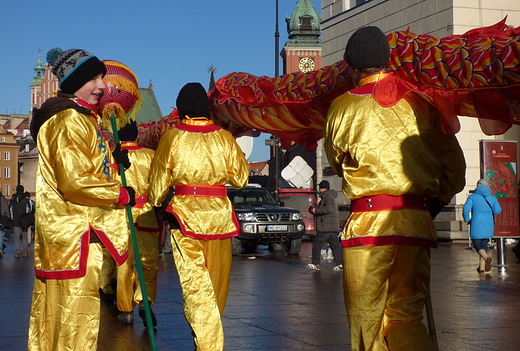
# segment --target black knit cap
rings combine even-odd
[[[132,121],[120,129],[118,131],[119,140],[122,141],[134,141],[137,139],[138,135],[138,129],[137,125],[135,121]]]
[[[176,101],[176,103],[180,119],[185,119],[187,115],[191,118],[196,117],[203,117],[210,118],[210,107],[206,91],[200,83],[187,83],[180,91]]]
[[[70,49],[61,53],[54,62],[52,70],[53,74],[59,79],[60,90],[65,93],[73,94],[92,78],[101,73],[104,75],[106,74],[106,66],[98,58],[85,50],[77,49]]]
[[[330,185],[328,181],[324,180],[320,182],[318,186],[319,186],[320,189],[325,189],[329,190],[330,189]]]
[[[344,58],[350,67],[357,69],[380,67],[385,66],[389,63],[390,57],[390,48],[387,37],[385,35],[378,27],[373,26],[369,26],[358,29],[350,38],[345,49]]]

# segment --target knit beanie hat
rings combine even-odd
[[[477,186],[477,187],[482,186],[488,186],[488,181],[484,179],[480,179],[479,181],[478,179]]]
[[[324,180],[320,182],[318,186],[319,186],[320,189],[325,189],[329,190],[330,189],[330,185],[328,181]]]
[[[106,74],[106,67],[98,58],[85,50],[75,49],[70,49],[61,53],[54,62],[52,70],[53,74],[59,79],[60,90],[65,93],[73,94],[92,78],[101,73],[104,75]]]
[[[210,118],[210,107],[206,91],[200,83],[187,83],[180,91],[176,101],[179,117],[181,119],[185,119],[185,116],[191,117],[203,117]]]
[[[390,57],[390,48],[386,35],[377,27],[373,26],[369,26],[358,29],[350,38],[345,49],[344,58],[350,67],[357,69],[372,68],[385,66],[389,63]]]
[[[138,135],[138,129],[137,125],[135,121],[131,121],[131,122],[125,125],[125,126],[118,130],[118,134],[120,142],[121,141],[134,141],[137,139]]]

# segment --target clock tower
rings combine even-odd
[[[322,55],[321,57],[322,43],[320,38],[321,32],[320,28],[321,18],[311,0],[299,0],[291,16],[286,18],[288,35],[289,40],[286,43],[280,54],[283,59],[283,73],[307,72],[316,70],[322,67]]]

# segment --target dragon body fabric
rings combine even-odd
[[[391,48],[390,70],[397,74],[374,87],[374,96],[382,106],[392,106],[410,91],[421,93],[437,106],[441,113],[443,131],[448,134],[458,133],[460,127],[458,115],[478,118],[483,132],[488,135],[502,134],[514,124],[520,124],[520,27],[507,26],[504,20],[492,26],[475,29],[464,34],[438,38],[428,35],[417,35],[408,31],[395,32],[387,35]],[[208,93],[214,121],[237,136],[244,135],[258,136],[261,131],[281,137],[282,147],[287,148],[293,142],[306,145],[309,150],[316,148],[317,142],[322,136],[322,128],[330,105],[335,98],[353,88],[348,72],[347,63],[343,60],[317,70],[305,73],[291,73],[276,77],[260,77],[240,72],[230,73],[219,79]],[[175,108],[170,115],[163,117],[160,121],[140,126],[140,136],[138,141],[141,145],[155,149],[160,136],[179,119]]]

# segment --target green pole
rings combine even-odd
[[[140,254],[138,246],[132,211],[130,205],[125,205],[130,228],[132,241],[134,249],[135,259],[139,280],[143,298],[146,322],[151,345],[153,351],[157,351],[154,331],[150,307],[147,294],[143,272]],[[112,113],[111,120],[112,130],[113,130],[115,145],[119,144],[119,139],[115,116]],[[126,187],[127,185],[124,167],[120,162],[119,167],[123,187]]]

